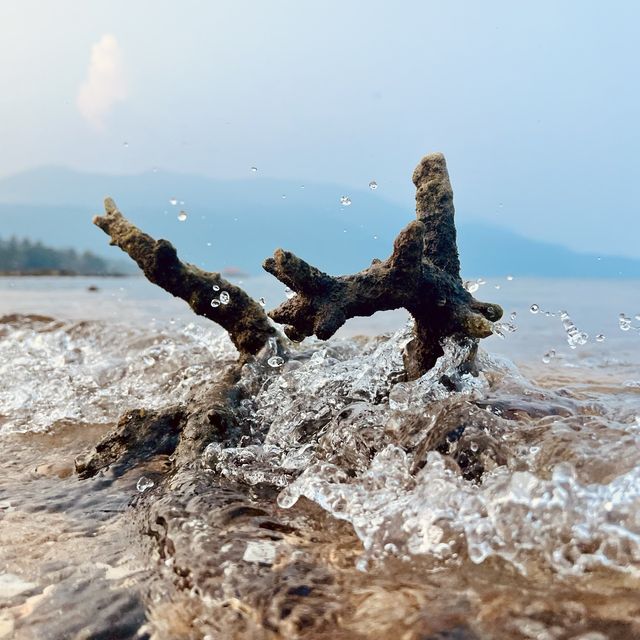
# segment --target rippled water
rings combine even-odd
[[[283,367],[269,367],[267,360],[244,366],[242,384],[251,391],[235,412],[240,432],[209,445],[200,461],[167,476],[167,457],[159,456],[117,478],[111,471],[82,482],[73,473],[73,458],[96,442],[124,412],[135,408],[158,409],[185,402],[192,390],[213,380],[236,356],[226,336],[140,281],[102,281],[98,292],[86,292],[87,281],[2,281],[0,316],[0,434],[7,463],[0,484],[0,638],[132,637],[177,638],[547,638],[593,640],[640,637],[640,340],[637,283],[503,281],[498,291],[490,280],[476,295],[505,305],[505,338],[485,340],[479,377],[457,375],[456,366],[465,350],[450,345],[435,370],[414,382],[402,382],[401,347],[409,337],[402,312],[356,321],[328,343],[311,340],[293,350]],[[271,307],[285,294],[266,279],[246,284]],[[560,311],[588,338],[572,345]],[[632,325],[622,332],[618,315],[624,312]],[[55,317],[9,316],[38,312]]]

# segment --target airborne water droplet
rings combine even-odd
[[[181,210],[178,215],[177,218],[178,220],[182,222],[186,221],[187,217],[187,213],[183,210]]]
[[[513,281],[514,277],[511,275],[507,275],[506,279],[509,281]]]
[[[530,308],[530,312],[533,314],[537,314],[539,311],[539,305],[535,304],[532,304]]]
[[[257,167],[253,166],[250,169],[250,171],[253,173],[257,173],[258,169]]]
[[[284,364],[284,360],[282,357],[278,356],[273,356],[267,360],[268,364],[268,365],[274,368],[278,368]]]
[[[214,284],[212,288],[215,291],[219,291],[220,289],[220,287],[218,285]]]
[[[371,190],[376,190],[378,187],[378,185],[376,181],[373,180],[369,182],[369,185],[368,185]]]
[[[344,195],[342,196],[341,196],[339,201],[342,206],[349,206],[353,203],[352,202],[349,196]]]
[[[174,198],[170,198],[169,202],[172,206],[176,206],[178,202],[177,198],[173,197]]]
[[[230,297],[228,292],[224,291],[222,291],[219,296],[220,302],[225,305],[229,303],[230,301]]]
[[[264,307],[266,303],[266,301],[264,297],[261,297],[259,300],[260,305]]]
[[[596,339],[597,342],[602,342],[606,339],[604,334],[598,334],[595,339]]]
[[[211,302],[211,306],[214,308],[216,308],[220,306],[220,300],[216,298],[213,298]]]
[[[285,294],[288,299],[289,299],[293,298],[296,294],[295,292],[288,287],[285,290]]]

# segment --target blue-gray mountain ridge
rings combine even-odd
[[[258,172],[238,181],[220,181],[201,176],[153,171],[137,175],[98,175],[54,167],[43,167],[0,179],[0,238],[25,237],[56,247],[70,247],[118,260],[123,257],[118,250],[105,244],[104,235],[90,223],[93,215],[101,212],[103,196],[111,195],[128,218],[153,236],[168,238],[177,248],[182,258],[206,269],[217,270],[232,267],[251,274],[259,274],[262,261],[278,247],[286,248],[332,274],[347,273],[365,268],[374,257],[384,258],[390,253],[394,237],[414,216],[412,201],[402,207],[384,199],[383,188],[355,190],[338,185],[275,180],[262,177]],[[607,277],[640,278],[640,259],[577,253],[559,245],[532,240],[507,229],[476,221],[466,212],[457,211],[457,221],[460,252],[464,277],[494,276],[571,277]],[[347,195],[351,201],[349,206],[340,205],[340,197]],[[186,221],[178,221],[180,211],[186,212]]]

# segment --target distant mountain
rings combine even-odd
[[[127,268],[121,269],[113,262],[97,256],[88,251],[78,252],[74,249],[54,249],[46,246],[39,242],[32,242],[27,239],[19,240],[14,237],[7,240],[0,239],[0,274],[37,275],[111,275],[124,275],[132,270]]]
[[[90,223],[92,216],[101,211],[103,196],[111,195],[125,214],[152,235],[169,239],[177,247],[181,257],[206,269],[236,268],[254,274],[259,273],[262,261],[278,247],[288,248],[329,273],[353,272],[367,266],[374,257],[383,258],[391,252],[394,236],[414,217],[412,201],[404,208],[385,200],[383,187],[375,191],[349,189],[339,185],[274,180],[262,177],[259,172],[239,181],[221,181],[193,175],[153,172],[129,176],[95,175],[54,167],[34,170],[0,179],[0,237],[25,236],[59,247],[71,246],[118,259],[123,255],[110,246],[104,234]],[[561,246],[531,240],[504,229],[469,220],[459,213],[457,222],[463,270],[467,277],[503,275],[531,276],[640,277],[640,260],[575,253]],[[342,195],[350,197],[351,206],[340,206]],[[177,215],[183,209],[188,218],[180,223]]]

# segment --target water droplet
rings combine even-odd
[[[514,277],[511,275],[507,275],[506,279],[509,281],[513,281]]]
[[[257,173],[258,169],[257,167],[253,166],[250,169],[250,171],[253,173]]]
[[[154,167],[156,166],[152,167],[152,171],[153,173],[157,173],[159,171],[158,167]]]
[[[142,493],[148,489],[154,486],[154,481],[144,476],[143,476],[138,479],[136,486],[137,490]]]
[[[347,233],[347,229],[343,229],[343,233]]]
[[[211,248],[212,244],[211,242],[207,242],[206,244],[209,248],[210,246]]]
[[[183,210],[181,210],[178,215],[177,218],[178,220],[182,222],[186,221],[187,217],[187,213]]]
[[[169,202],[172,206],[176,206],[178,202],[178,200],[174,197],[170,199]]]
[[[215,291],[219,291],[220,289],[221,288],[217,285],[215,283],[212,287],[213,290]]]
[[[501,285],[498,284],[493,287],[497,290],[501,289]]]
[[[303,189],[301,190],[305,189],[305,185],[304,184],[300,186],[300,189]]]
[[[276,368],[280,367],[284,364],[284,360],[282,357],[278,356],[273,356],[267,360],[268,364],[268,365],[274,368]]]
[[[286,194],[282,194],[281,198],[284,199],[288,198],[287,197]]]
[[[371,190],[376,190],[378,187],[378,185],[376,181],[373,180],[369,182],[369,185],[368,185]]]
[[[518,312],[514,311],[510,314],[510,319],[513,321],[517,317],[517,313]]]
[[[230,301],[230,296],[228,292],[224,291],[222,291],[219,296],[220,302],[225,305],[229,303]]]
[[[471,451],[476,452],[478,451],[479,447],[477,442],[472,442],[470,445],[470,447]]]
[[[622,331],[629,331],[631,328],[632,320],[623,313],[619,313],[619,326]]]
[[[603,342],[606,338],[604,334],[598,334],[595,339],[596,339],[597,342]]]
[[[296,294],[295,292],[288,287],[285,290],[285,294],[288,299],[289,299],[293,298]]]
[[[478,291],[480,285],[476,282],[469,281],[465,281],[463,285],[466,290],[470,293],[474,293],[474,292]]]
[[[125,142],[124,140],[123,145],[126,148],[128,148],[129,144],[126,140]]]
[[[539,311],[539,305],[535,304],[532,304],[530,308],[530,312],[533,314],[537,314]]]
[[[504,205],[503,202],[500,202],[499,204],[499,208],[503,208]]]
[[[216,298],[215,298],[211,300],[211,306],[214,308],[216,308],[220,306],[220,300]]]
[[[481,277],[476,280],[477,284],[481,286],[485,284],[486,284],[486,280]]]
[[[352,202],[349,196],[345,195],[341,196],[339,201],[342,206],[349,206],[353,203]]]
[[[264,297],[260,297],[259,302],[260,305],[264,307],[266,305],[266,301]]]

